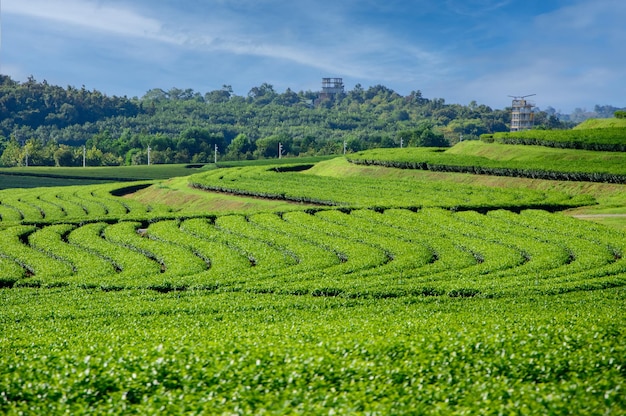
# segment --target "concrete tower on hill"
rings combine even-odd
[[[536,94],[532,94],[524,96],[509,96],[513,98],[512,103],[511,122],[510,129],[512,132],[526,130],[533,128],[534,117],[533,108],[535,104],[525,99],[531,96],[537,95]]]
[[[319,97],[321,100],[326,99],[333,99],[338,95],[344,93],[344,86],[342,78],[322,78],[322,91],[320,92]]]

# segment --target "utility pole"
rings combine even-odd
[[[214,149],[215,150],[214,155],[214,163],[217,164],[217,161],[218,147],[216,143]]]
[[[150,156],[151,149],[149,145],[148,144],[147,151],[147,164],[149,167],[151,162],[150,158],[151,154]]]
[[[400,140],[400,147],[402,150],[403,146],[403,138],[401,135]]]
[[[279,143],[278,146],[278,158],[281,159],[282,157],[282,153],[283,151],[282,147],[282,143]]]
[[[345,139],[343,142],[343,152],[344,156],[346,154],[347,146],[347,142]]]
[[[86,167],[86,147],[84,144],[83,149],[83,168]]]

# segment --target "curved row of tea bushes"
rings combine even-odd
[[[121,222],[108,226],[105,230],[105,235],[108,240],[112,242],[123,246],[158,262],[161,266],[161,272],[166,276],[181,276],[193,274],[203,271],[208,267],[205,261],[188,249],[171,243],[152,239],[140,228],[140,224],[135,222]]]
[[[262,166],[210,171],[189,176],[190,186],[200,189],[251,196],[330,206],[343,206],[367,208],[376,207],[386,208],[395,207],[432,207],[477,209],[499,207],[524,208],[562,208],[593,204],[593,198],[586,196],[572,197],[562,192],[533,190],[529,189],[504,189],[418,180],[388,179],[381,181],[375,178],[361,177],[350,177],[340,178],[315,175],[304,172],[280,172]]]
[[[115,274],[115,268],[111,262],[84,249],[67,241],[67,235],[76,227],[68,224],[58,224],[49,226],[39,229],[30,235],[28,239],[30,246],[52,257],[68,263],[79,281],[83,277],[92,279]]]
[[[625,156],[621,153],[609,152],[603,153],[574,150],[553,152],[549,157],[539,152],[533,158],[510,158],[505,145],[497,144],[491,145],[478,142],[465,142],[451,149],[435,148],[373,149],[348,155],[348,161],[355,164],[379,166],[393,168],[423,170],[452,173],[464,173],[552,180],[616,183],[626,183]],[[517,146],[507,146],[512,149]],[[581,153],[587,153],[581,158]]]
[[[23,272],[19,273],[20,277],[24,276],[24,278],[19,280],[15,279],[14,284],[29,286],[32,282],[36,285],[40,284],[32,281],[31,276],[40,276],[54,280],[72,275],[73,271],[70,264],[50,256],[32,247],[27,244],[28,238],[36,229],[34,226],[15,226],[10,228],[0,231],[0,257],[10,260],[18,264],[23,268]]]
[[[116,270],[116,274],[93,280],[85,280],[85,286],[100,287],[136,287],[148,276],[161,274],[161,265],[153,259],[119,244],[115,243],[107,238],[105,231],[109,228],[109,224],[103,223],[90,223],[74,229],[67,237],[69,242],[90,252],[110,262]]]
[[[44,188],[22,189],[18,191],[14,189],[0,190],[0,224],[9,224],[22,221],[28,223],[69,221],[86,219],[91,221],[101,218],[108,218],[117,219],[123,216],[141,216],[151,211],[150,207],[132,199],[116,197],[111,195],[121,184],[107,184],[103,185],[56,187]]]
[[[626,276],[626,237],[621,233],[542,211],[524,211],[521,215],[502,210],[484,214],[427,208],[415,212],[403,209],[375,210],[324,210],[313,212],[294,211],[280,214],[226,215],[211,219],[164,220],[151,223],[144,228],[137,222],[66,224],[10,227],[0,232],[0,267],[7,272],[1,286],[58,286],[99,287],[106,290],[130,288],[149,288],[161,291],[196,289],[231,292],[241,291],[306,295],[358,297],[393,297],[409,295],[493,296],[524,292],[547,293],[624,285]]]

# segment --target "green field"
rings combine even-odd
[[[276,165],[294,163],[288,157],[280,160],[271,159],[248,161],[220,161],[217,165],[211,164],[141,165],[106,167],[25,167],[0,168],[0,189],[45,187],[54,186],[83,185],[99,184],[107,182],[134,181],[165,179],[186,176],[200,170],[214,169],[216,167],[238,167],[251,165]],[[299,157],[298,163],[314,163],[333,158],[337,156]]]
[[[353,163],[411,169],[417,169],[446,172],[454,172],[543,179],[619,183],[626,183],[626,152],[607,152],[566,149],[556,149],[540,146],[514,145],[476,141],[464,141],[449,149],[437,148],[378,149],[358,152],[347,157]]]
[[[622,152],[626,151],[626,119],[590,119],[569,130],[543,130],[535,129],[513,132],[502,132],[481,135],[481,140],[488,143],[497,143],[515,145],[537,145],[558,148],[580,149],[596,151],[611,151]]]
[[[107,167],[26,167],[0,168],[0,189],[45,187],[52,186],[85,185],[98,184],[110,182],[132,181],[158,179],[190,175],[195,170],[211,168],[211,165],[181,165],[146,165]]]
[[[623,324],[626,314],[626,230],[576,219],[556,211],[601,212],[624,209],[625,185],[499,177],[357,165],[337,158],[324,161],[285,161],[280,165],[240,163],[228,168],[206,168],[190,176],[174,178],[174,171],[153,169],[150,181],[0,190],[0,412],[4,414],[466,414],[618,414],[625,413],[626,339]]]

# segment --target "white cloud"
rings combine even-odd
[[[157,20],[143,16],[127,8],[110,6],[98,2],[83,0],[31,0],[27,1],[21,0],[4,0],[3,13],[19,15],[93,30],[111,33],[118,35],[152,39],[176,43],[181,41],[175,37],[166,36],[163,32],[163,25]]]
[[[320,9],[318,4],[290,3],[280,7],[272,6],[278,13],[258,16],[263,7],[257,3],[216,2],[201,16],[191,16],[172,10],[165,25],[165,15],[159,20],[145,15],[138,7],[142,2],[137,2],[134,9],[125,4],[90,0],[4,0],[4,12],[52,22],[63,26],[62,30],[71,36],[88,38],[91,30],[137,39],[142,39],[180,46],[202,53],[221,52],[281,60],[325,72],[380,82],[402,79],[420,72],[425,74],[436,71],[442,59],[439,55],[395,38],[387,32],[351,20],[352,5],[342,4]],[[184,19],[184,23],[176,23],[179,18]],[[388,65],[394,67],[393,71],[388,71]]]

